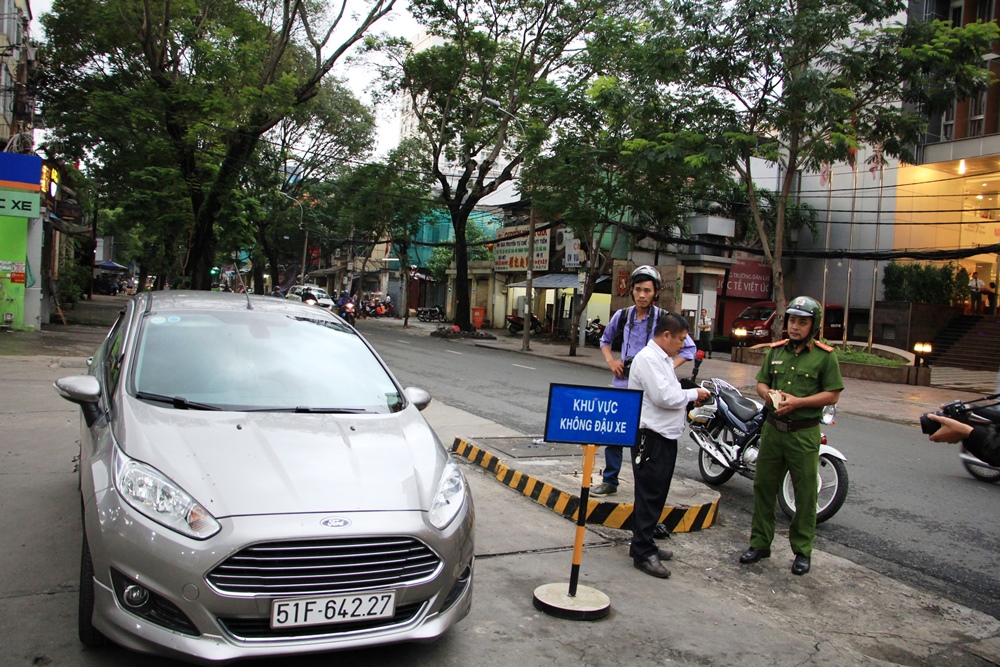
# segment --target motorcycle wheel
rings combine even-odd
[[[511,323],[508,325],[508,329],[511,335],[514,336],[518,335],[523,329],[522,326],[515,323]]]
[[[437,320],[442,323],[447,321],[446,318],[445,313],[442,309],[437,315]]]
[[[543,330],[543,328],[541,324],[533,324],[532,327],[532,332],[535,334],[540,334]]]
[[[709,454],[704,450],[699,447],[698,465],[701,476],[706,483],[713,486],[718,486],[726,482],[734,475],[735,471],[721,465]],[[719,438],[721,433],[722,440],[728,444],[732,444],[732,434],[724,427],[718,426],[709,431],[713,438]]]
[[[819,461],[817,480],[819,491],[817,501],[817,510],[816,523],[819,524],[833,517],[842,506],[847,496],[849,484],[847,469],[845,463],[840,459],[825,454],[820,456]],[[794,488],[792,484],[790,471],[786,473],[778,498],[778,502],[783,512],[790,518],[794,516],[795,508]]]
[[[962,460],[962,464],[970,475],[981,481],[992,483],[997,483],[1000,479],[1000,470],[985,465],[978,465]]]

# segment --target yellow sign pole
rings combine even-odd
[[[536,609],[557,617],[573,620],[595,620],[605,617],[610,611],[610,599],[602,592],[592,588],[578,585],[589,500],[589,492],[597,445],[584,445],[583,471],[581,483],[580,503],[578,509],[571,572],[569,585],[558,583],[539,586],[534,593],[533,603]]]

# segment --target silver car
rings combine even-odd
[[[245,294],[170,291],[140,294],[130,302],[91,361],[90,374],[57,380],[59,394],[82,407],[80,482],[83,511],[79,635],[85,645],[100,645],[110,640],[134,650],[203,663],[255,657],[298,654],[436,638],[469,613],[472,595],[474,510],[466,479],[419,412],[431,399],[423,389],[401,387],[369,344],[334,314],[299,303]]]

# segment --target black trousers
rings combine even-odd
[[[677,440],[666,438],[655,432],[647,429],[640,429],[640,444],[630,450],[635,487],[635,495],[633,515],[633,537],[631,542],[630,553],[635,560],[644,560],[658,551],[652,533],[663,510],[671,483],[677,456]],[[636,456],[641,457],[641,463],[636,463]]]

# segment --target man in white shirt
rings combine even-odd
[[[981,315],[982,293],[986,283],[978,278],[978,272],[973,272],[972,278],[969,282],[970,298],[970,304],[972,315]]]
[[[665,505],[677,457],[677,441],[683,434],[685,426],[685,408],[689,401],[705,401],[710,395],[704,388],[683,389],[676,376],[672,359],[683,349],[688,330],[687,321],[675,314],[661,311],[657,318],[652,336],[646,346],[633,357],[627,388],[643,391],[638,445],[632,451],[632,462],[635,490],[633,517],[633,537],[630,548],[635,567],[652,576],[665,579],[671,574],[661,561],[671,559],[672,553],[656,547],[653,532]]]

